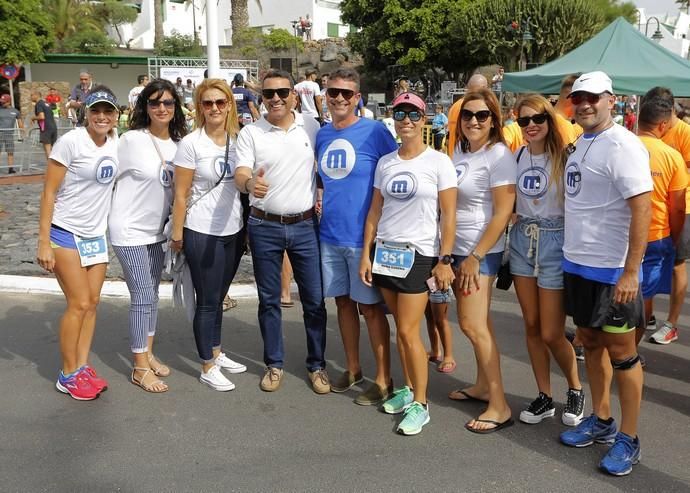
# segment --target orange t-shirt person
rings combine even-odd
[[[686,168],[690,167],[690,125],[677,118],[676,123],[662,136],[662,141],[667,144],[680,153],[684,162],[685,162]],[[690,194],[686,194],[686,214],[690,214]]]

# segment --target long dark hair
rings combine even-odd
[[[169,122],[169,131],[171,139],[175,142],[180,141],[187,133],[187,128],[184,114],[182,111],[182,102],[173,84],[167,80],[161,79],[154,79],[146,85],[138,97],[129,118],[129,130],[145,129],[149,127],[151,122],[147,111],[147,107],[149,99],[160,99],[164,92],[168,92],[175,102],[173,119]]]

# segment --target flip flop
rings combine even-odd
[[[442,361],[440,358],[432,356],[428,356],[428,361],[433,364],[438,366],[439,365],[443,362]]]
[[[488,401],[472,396],[465,391],[461,389],[457,389],[449,393],[448,398],[452,400],[459,401],[471,401],[484,403],[488,403]],[[455,392],[464,396],[464,398],[451,397]]]
[[[294,306],[294,301],[281,301],[280,304],[281,307],[286,308],[290,308]]]
[[[514,424],[514,420],[511,418],[509,418],[505,421],[501,423],[494,420],[485,419],[481,419],[475,418],[473,422],[478,422],[491,424],[496,425],[492,428],[486,429],[475,429],[469,426],[470,421],[465,424],[465,428],[469,431],[478,434],[489,434],[511,426]]]
[[[451,373],[456,369],[457,365],[455,361],[451,361],[453,362],[443,362],[439,363],[437,367],[437,371],[441,373]]]

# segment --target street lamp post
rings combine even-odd
[[[293,29],[293,33],[295,38],[294,43],[294,48],[295,54],[293,72],[293,76],[297,81],[298,71],[298,55],[297,32],[297,27],[300,23],[299,19],[291,21]]]
[[[653,16],[647,19],[645,27],[645,37],[646,35],[647,37],[648,33],[649,22],[652,20],[656,21],[657,25],[657,28],[651,37],[651,39],[652,39],[658,43],[663,39],[663,35],[660,30],[660,22],[658,18]]]
[[[525,52],[526,44],[534,40],[534,38],[530,30],[531,18],[529,15],[526,19],[519,22],[514,20],[509,21],[505,30],[513,36],[520,34],[520,47],[519,68],[520,72],[526,70],[528,59],[527,54]]]

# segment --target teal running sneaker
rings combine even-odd
[[[633,466],[639,462],[641,457],[640,446],[640,442],[637,437],[633,438],[622,432],[617,433],[614,444],[600,462],[600,468],[610,474],[617,476],[623,476],[629,474],[632,470]]]
[[[413,401],[413,394],[411,390],[407,385],[394,391],[391,398],[384,402],[381,409],[388,414],[401,414]]]
[[[397,432],[407,436],[419,434],[422,430],[423,426],[430,422],[430,417],[428,407],[423,405],[420,403],[415,401],[405,409],[403,419],[397,427]]]

